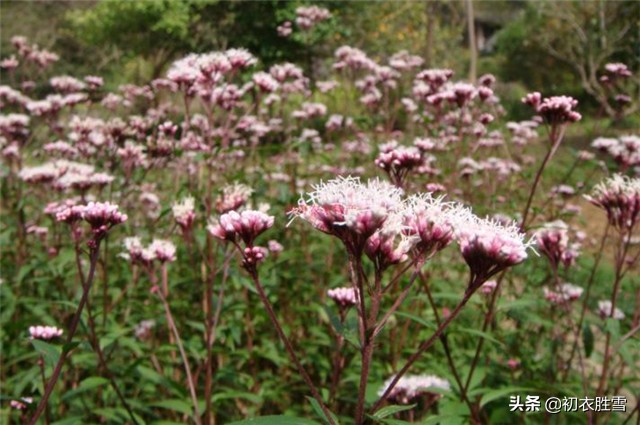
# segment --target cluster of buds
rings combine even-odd
[[[411,147],[399,146],[392,149],[381,152],[375,160],[375,164],[386,172],[395,185],[401,186],[404,180],[410,171],[423,165],[424,161],[420,150],[416,147]]]
[[[121,255],[130,261],[134,264],[140,264],[148,268],[152,265],[153,261],[155,260],[161,263],[174,262],[176,259],[176,248],[174,244],[167,240],[159,239],[155,239],[146,248],[142,244],[140,238],[136,237],[129,237],[124,239],[125,252]]]
[[[558,286],[557,290],[551,290],[546,287],[543,288],[544,294],[545,299],[554,304],[562,305],[566,305],[571,302],[576,301],[581,296],[583,292],[583,288],[572,284],[564,283]]]
[[[522,99],[523,103],[527,104],[533,107],[538,114],[551,126],[559,125],[576,122],[581,119],[581,114],[573,110],[578,105],[578,101],[568,96],[554,96],[542,99],[540,92],[532,92]]]
[[[549,260],[553,268],[557,269],[561,263],[566,267],[573,265],[578,255],[579,243],[569,243],[569,228],[563,221],[559,220],[547,224],[540,230],[535,235],[537,243],[537,247]]]
[[[594,140],[591,146],[611,156],[619,167],[621,172],[624,172],[630,168],[640,166],[640,137],[635,135],[625,135],[618,138],[607,138],[601,137]]]
[[[255,239],[262,233],[274,225],[274,217],[260,211],[252,210],[246,210],[241,212],[231,211],[220,216],[217,222],[212,220],[207,228],[210,234],[214,237],[227,242],[232,242],[242,254],[243,258],[243,266],[250,271],[255,271],[255,266],[260,262],[264,260],[268,252],[267,248],[254,245]],[[239,244],[240,239],[246,247],[242,248]]]
[[[356,305],[357,301],[357,292],[355,288],[349,287],[340,287],[336,288],[327,290],[327,296],[336,302],[337,305],[342,309],[350,307]]]
[[[406,375],[400,378],[389,394],[388,398],[399,404],[408,404],[416,401],[419,396],[425,396],[432,398],[431,403],[441,397],[440,391],[450,391],[450,383],[446,380],[433,375]],[[394,379],[392,375],[383,385],[377,393],[381,396],[385,393],[388,387]],[[428,389],[437,389],[436,393]]]
[[[123,223],[128,219],[127,215],[120,212],[118,206],[107,202],[103,203],[99,202],[90,202],[85,205],[75,205],[61,208],[56,214],[56,220],[70,224],[74,224],[78,221],[83,220],[90,224],[93,236],[88,243],[91,249],[96,249],[99,243],[109,230],[114,226]]]
[[[596,206],[605,210],[610,224],[615,228],[622,232],[631,232],[640,219],[640,178],[631,178],[617,174],[612,177],[597,185],[590,196],[585,196],[589,201]]]
[[[298,7],[296,10],[296,23],[299,28],[303,30],[310,30],[319,23],[328,19],[332,16],[329,10],[315,6],[303,7]]]
[[[49,340],[59,337],[63,334],[63,330],[56,327],[50,326],[30,326],[29,329],[30,339]]]
[[[632,76],[632,72],[629,70],[627,65],[623,63],[609,63],[605,65],[605,74],[600,77],[600,81],[604,84],[610,84],[614,82],[619,79],[624,79],[628,78]]]

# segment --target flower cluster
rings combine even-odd
[[[50,326],[30,326],[29,329],[30,339],[50,340],[59,337],[63,334],[63,330],[56,327]]]
[[[577,300],[581,296],[583,292],[583,288],[569,283],[564,283],[558,286],[557,290],[551,290],[546,287],[543,288],[545,299],[552,303],[557,304],[563,305],[571,302]]]
[[[470,215],[463,226],[458,226],[455,237],[460,247],[462,254],[470,269],[474,281],[484,282],[492,276],[508,267],[519,264],[527,258],[527,249],[533,245],[532,241],[525,241],[525,236],[520,230],[517,224],[513,223],[505,225],[490,219],[483,219]]]
[[[230,241],[236,244],[239,237],[246,246],[245,255],[256,262],[263,259],[268,250],[266,248],[254,247],[254,241],[259,235],[274,225],[274,217],[260,211],[252,210],[246,210],[241,212],[231,211],[222,215],[218,221],[211,221],[207,228],[210,234],[215,237],[224,241]]]
[[[90,202],[85,205],[78,205],[64,206],[56,212],[56,220],[62,222],[72,224],[80,220],[83,220],[90,224],[94,238],[89,242],[91,248],[95,248],[99,242],[113,226],[123,223],[128,219],[127,215],[119,211],[118,205],[107,202],[103,203],[99,202]]]
[[[640,219],[640,178],[631,178],[617,174],[612,177],[596,185],[591,195],[585,197],[594,205],[605,210],[610,224],[619,231],[630,232]]]
[[[180,202],[176,202],[172,205],[172,209],[173,215],[175,220],[184,232],[188,232],[191,228],[195,219],[195,200],[192,196],[188,196]]]
[[[329,10],[315,6],[303,7],[298,7],[296,10],[296,23],[299,28],[303,30],[309,30],[319,23],[328,19],[332,16]]]
[[[611,156],[620,168],[620,171],[624,172],[630,168],[640,166],[640,137],[636,135],[625,135],[618,138],[607,138],[601,137],[594,140],[591,146]]]
[[[140,264],[149,267],[155,259],[161,263],[172,262],[176,260],[176,248],[174,244],[167,240],[159,239],[155,239],[146,247],[143,246],[139,237],[128,237],[124,239],[125,252],[121,255],[125,258],[129,260],[134,264]]]
[[[600,316],[603,320],[608,318],[612,318],[616,320],[622,320],[625,318],[625,314],[617,307],[612,311],[612,302],[609,300],[602,300],[598,302],[598,312]]]
[[[338,287],[340,288],[329,289],[327,292],[328,297],[332,299],[342,308],[353,306],[357,303],[357,292],[354,288],[350,287]]]
[[[399,404],[408,404],[414,402],[420,395],[426,395],[439,398],[442,391],[450,391],[450,383],[446,380],[433,375],[406,375],[401,377],[389,394],[388,398]],[[393,380],[394,375],[385,382],[378,392],[381,397],[386,391]],[[432,389],[437,391],[430,391]]]
[[[568,96],[554,96],[542,99],[540,92],[532,92],[522,99],[523,103],[527,104],[533,107],[540,116],[550,125],[559,125],[567,123],[578,122],[581,118],[581,114],[573,110],[578,105],[578,101]]]
[[[554,268],[557,268],[561,263],[566,267],[571,266],[575,261],[578,255],[579,243],[569,243],[569,228],[563,221],[559,220],[547,224],[535,234],[538,250],[548,258]]]

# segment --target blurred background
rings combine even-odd
[[[607,62],[624,62],[637,75],[640,62],[640,1],[481,1],[471,0],[316,2],[331,10],[333,17],[310,32],[296,32],[287,38],[279,36],[276,27],[286,21],[295,21],[295,8],[306,2],[189,0],[130,1],[58,1],[32,2],[3,0],[1,6],[1,48],[3,58],[11,51],[9,39],[14,35],[23,35],[33,42],[60,55],[61,60],[56,66],[56,73],[78,76],[93,74],[104,75],[110,89],[126,82],[141,84],[163,75],[172,61],[190,52],[202,52],[237,47],[247,48],[262,61],[259,67],[268,67],[274,63],[288,61],[301,65],[312,78],[321,79],[330,75],[329,60],[336,48],[342,45],[358,47],[377,60],[385,59],[401,49],[424,56],[425,67],[454,69],[457,77],[472,79],[484,73],[494,73],[501,83],[499,90],[504,105],[514,119],[527,116],[528,112],[520,103],[520,98],[530,90],[544,88],[545,94],[567,94],[580,100],[582,110],[591,109],[592,115],[613,118],[598,99],[597,73]],[[639,120],[630,115],[615,118],[615,125],[624,128],[638,127]]]

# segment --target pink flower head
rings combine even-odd
[[[408,258],[408,254],[417,241],[417,238],[406,234],[405,230],[407,226],[403,225],[403,215],[400,213],[392,213],[386,219],[383,226],[367,239],[365,246],[364,251],[367,256],[374,264],[378,272],[382,272],[390,266],[404,261]]]
[[[456,237],[463,256],[471,271],[473,280],[483,282],[502,270],[520,263],[527,258],[527,249],[534,244],[530,241],[524,241],[524,234],[520,232],[519,227],[514,223],[507,225],[500,224],[493,220],[479,218],[469,213],[464,217],[461,213],[456,226]]]
[[[590,196],[585,196],[589,201],[596,206],[605,210],[610,224],[620,231],[630,232],[640,219],[640,178],[631,178],[617,174],[612,177],[597,185]]]
[[[395,184],[401,185],[408,173],[413,169],[421,166],[424,162],[421,152],[417,147],[411,147],[399,146],[391,150],[385,152],[381,152],[375,161],[376,165],[384,170],[388,174]]]
[[[319,23],[330,18],[332,15],[328,9],[322,8],[314,5],[307,7],[298,7],[296,10],[296,23],[300,29],[305,30],[309,30]]]
[[[218,223],[213,222],[209,224],[208,229],[212,236],[225,241],[235,241],[239,236],[248,247],[253,247],[254,240],[262,233],[274,225],[274,217],[259,211],[251,210],[246,210],[241,212],[233,211],[223,214],[220,218]]]
[[[557,304],[566,304],[573,301],[577,300],[581,296],[583,292],[583,288],[569,283],[564,283],[558,286],[557,290],[551,290],[546,287],[543,288],[545,299],[552,303]]]
[[[280,37],[288,37],[292,32],[292,23],[289,21],[285,21],[285,22],[277,27],[277,32]]]
[[[283,245],[278,242],[279,241],[273,240],[269,240],[267,245],[269,252],[275,255],[276,255],[283,251],[284,249]]]
[[[521,361],[515,358],[510,358],[507,362],[507,366],[512,370],[515,370],[520,367]]]
[[[180,202],[175,202],[172,207],[172,211],[175,219],[178,224],[184,232],[190,230],[192,226],[195,219],[195,200],[192,196],[188,196]]]
[[[493,280],[487,280],[480,288],[480,292],[484,295],[491,295],[497,286],[497,281]]]
[[[581,114],[573,110],[579,102],[573,98],[568,96],[554,96],[542,99],[540,93],[535,92],[527,95],[523,100],[523,102],[533,107],[536,111],[545,121],[551,125],[560,125],[560,124],[576,122],[581,119]]]
[[[354,306],[357,302],[357,293],[355,289],[351,287],[338,287],[340,288],[329,289],[327,292],[328,297],[332,299],[337,303],[339,307],[344,308]]]
[[[366,184],[362,184],[358,178],[350,177],[341,177],[322,183],[314,187],[315,191],[308,193],[306,199],[302,198],[299,202],[299,206],[290,212],[291,217],[300,217],[322,232],[338,237],[352,254],[359,256],[364,248],[364,244],[368,238],[381,228],[390,213],[395,211],[402,206],[402,190],[398,189],[387,183],[376,180],[369,180]]]
[[[63,330],[56,327],[50,326],[30,326],[29,329],[30,339],[50,340],[59,337],[63,334]]]
[[[466,217],[467,210],[453,203],[443,202],[443,197],[434,198],[430,193],[412,195],[406,202],[406,207],[403,211],[404,234],[414,238],[416,251],[427,259],[450,244],[454,236],[454,229],[461,217]]]
[[[148,250],[153,254],[155,258],[162,263],[169,262],[174,262],[176,259],[176,249],[175,245],[171,242],[167,240],[158,239],[154,239],[152,243],[149,245]]]
[[[612,309],[612,302],[609,300],[603,300],[598,302],[598,312],[600,316],[603,320],[609,318],[617,320],[622,320],[626,317],[623,311],[618,308]]]
[[[253,189],[243,184],[235,183],[234,184],[225,186],[222,190],[222,192],[216,200],[215,205],[216,211],[221,214],[238,209],[245,204],[253,192]]]
[[[249,247],[246,247],[243,252],[243,264],[245,267],[250,266],[254,266],[258,263],[264,261],[269,252],[266,248],[258,246],[253,246]]]
[[[390,392],[388,397],[395,402],[401,404],[408,404],[414,402],[420,395],[427,395],[431,397],[435,400],[441,397],[440,393],[442,390],[446,391],[450,391],[450,385],[447,380],[431,375],[404,375],[399,379],[397,383]],[[385,382],[378,392],[379,397],[383,395],[395,377],[393,375]],[[438,392],[429,392],[430,388],[438,389]]]
[[[255,64],[257,60],[248,50],[244,49],[228,49],[225,53],[233,69],[238,70],[246,68]]]
[[[24,397],[19,400],[11,400],[10,403],[10,407],[19,410],[25,410],[28,406],[29,404],[33,403],[33,399],[30,397]]]
[[[627,78],[633,76],[627,65],[623,63],[607,63],[605,66],[605,70],[607,74],[608,80],[604,80],[608,82],[617,78]]]
[[[263,92],[267,93],[271,93],[277,90],[280,84],[269,74],[265,72],[258,72],[253,75],[253,81],[256,86]]]
[[[537,247],[549,260],[554,267],[558,267],[558,265],[563,264],[567,267],[574,263],[578,254],[579,244],[570,244],[568,226],[560,220],[546,224],[540,231],[536,232]]]

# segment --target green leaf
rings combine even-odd
[[[96,376],[92,376],[82,381],[78,387],[64,394],[62,397],[63,400],[67,400],[72,398],[83,392],[85,392],[109,383],[107,379],[100,377]]]
[[[317,415],[322,419],[324,423],[329,424],[330,424],[330,422],[326,415],[323,411],[320,405],[315,398],[308,396],[306,396],[307,400],[311,403],[312,407]],[[335,425],[339,425],[339,422],[337,417],[330,410],[329,412]]]
[[[484,394],[481,400],[480,405],[482,407],[490,402],[509,395],[517,393],[522,393],[536,391],[535,389],[524,387],[505,387],[498,389],[490,391]]]
[[[237,391],[226,391],[220,393],[214,394],[211,399],[213,403],[221,400],[230,399],[244,399],[256,404],[262,403],[263,400],[261,396],[252,393]]]
[[[483,338],[497,345],[503,346],[504,348],[504,343],[498,340],[489,334],[476,329],[468,328],[458,328],[457,327],[456,332],[460,332],[469,334]]]
[[[594,336],[588,323],[585,322],[583,328],[583,332],[582,336],[585,353],[585,357],[588,358],[590,357],[593,351],[594,347]]]
[[[413,409],[417,404],[413,404],[411,405],[392,405],[386,406],[380,409],[371,416],[376,419],[382,419],[400,412]]]
[[[321,425],[316,422],[306,419],[293,417],[289,416],[279,415],[272,416],[265,416],[253,418],[248,419],[227,424],[228,425]]]
[[[61,354],[61,350],[60,347],[47,343],[41,340],[36,339],[32,339],[31,342],[34,347],[38,352],[44,359],[48,365],[55,366]]]

